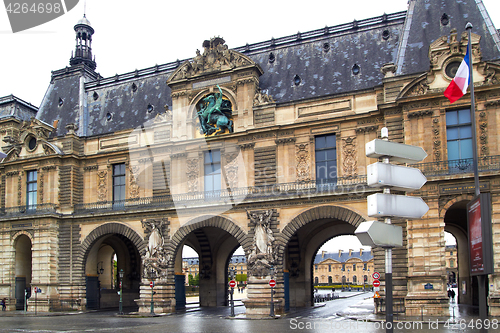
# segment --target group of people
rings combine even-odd
[[[449,288],[447,292],[448,296],[450,299],[450,300],[454,301],[455,299],[456,294],[454,290],[450,288]]]

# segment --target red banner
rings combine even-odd
[[[471,268],[471,273],[480,273],[484,272],[483,251],[483,243],[481,217],[481,209],[480,198],[478,197],[472,201],[468,209],[469,229],[470,252]]]

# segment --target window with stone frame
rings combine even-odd
[[[125,163],[118,164],[114,164],[112,167],[112,185],[113,205],[124,205],[124,201],[126,198],[126,193],[125,189],[126,185],[125,179],[126,175],[125,174],[126,170]]]
[[[29,170],[31,171],[27,171],[26,188],[26,205],[28,210],[34,210],[36,209],[37,201],[37,171],[35,170]]]
[[[316,183],[324,185],[329,184],[336,184],[337,180],[337,159],[336,134],[327,134],[329,135],[315,136],[315,152],[316,174]]]
[[[211,150],[204,152],[204,192],[216,192],[218,193],[221,189],[221,155],[220,150]]]
[[[472,148],[472,134],[470,110],[468,109],[461,109],[459,110],[450,110],[446,112],[446,127],[447,143],[448,163],[451,172],[463,172],[472,171],[472,159],[473,155]]]

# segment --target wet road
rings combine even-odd
[[[345,299],[339,299],[327,302],[324,307],[294,310],[286,316],[278,319],[258,320],[234,319],[226,319],[230,312],[229,308],[209,308],[194,312],[180,313],[151,318],[123,317],[117,317],[114,312],[102,312],[57,316],[31,317],[18,316],[8,317],[0,317],[0,332],[62,332],[66,333],[75,332],[129,332],[140,333],[173,332],[215,332],[219,333],[232,332],[280,333],[285,332],[346,332],[379,333],[385,332],[385,327],[380,323],[357,321],[342,317],[336,314],[361,303],[367,294]],[[399,327],[395,327],[394,332],[406,332],[410,333],[425,332],[478,332],[478,330],[467,328],[462,330],[459,326],[447,328],[432,322],[425,321],[420,323],[404,323]],[[237,315],[244,312],[244,307],[236,307],[235,311]],[[489,332],[500,332],[498,328]],[[360,313],[368,310],[361,308]]]

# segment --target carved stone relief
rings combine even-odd
[[[145,234],[145,241],[149,244],[143,255],[143,278],[166,280],[168,264],[171,258],[170,254],[168,254],[165,245],[166,238],[168,237],[168,227],[169,223],[168,219],[162,218],[164,219],[144,219],[141,221]]]
[[[233,154],[228,154],[225,156],[226,160],[226,164],[224,165],[226,181],[229,188],[233,189],[238,187],[238,163],[237,159],[238,153],[231,153]]]
[[[140,167],[137,165],[131,165],[129,166],[130,172],[130,182],[129,186],[130,190],[130,198],[139,198],[139,184],[138,186],[137,180],[139,173]]]
[[[488,156],[489,152],[488,145],[487,146],[488,141],[487,124],[487,115],[484,111],[479,113],[479,129],[480,131],[479,136],[481,148],[480,149],[480,155],[483,156]]]
[[[296,145],[296,159],[297,167],[296,165],[297,175],[297,181],[301,182],[302,181],[308,181],[311,179],[310,166],[311,160],[309,150],[309,143],[304,143]]]
[[[251,276],[262,277],[269,275],[271,266],[275,264],[277,260],[277,255],[275,245],[275,238],[271,226],[274,210],[270,208],[269,210],[253,211],[247,212],[247,216],[250,220],[250,225],[253,226],[254,235],[251,253],[248,257],[248,271]]]
[[[343,143],[342,151],[343,155],[343,176],[357,176],[357,154],[356,137],[348,137],[342,139]]]
[[[256,106],[268,104],[272,103],[276,103],[272,95],[269,95],[267,90],[262,91],[259,87],[256,87],[256,92],[254,96],[253,105]]]
[[[193,159],[187,159],[186,161],[187,167],[186,176],[187,174],[188,186],[188,193],[198,192],[198,178],[199,160],[196,158]]]
[[[435,161],[440,161],[441,159],[441,148],[440,131],[440,127],[439,118],[437,118],[439,117],[433,118],[432,130],[433,136],[433,149],[434,157]]]
[[[107,201],[107,170],[101,170],[97,172],[98,180],[98,187],[97,191],[98,199],[99,202]]]

